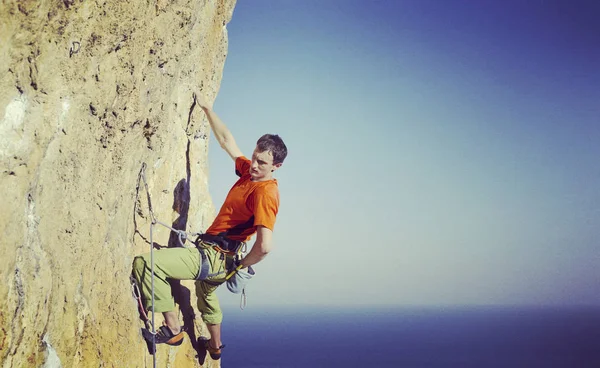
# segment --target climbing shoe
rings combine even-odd
[[[218,348],[213,348],[210,344],[210,340],[205,339],[201,337],[200,339],[199,337],[199,344],[204,350],[208,352],[213,360],[217,360],[221,358],[221,348],[222,350],[225,346],[226,345],[222,345]]]
[[[161,326],[156,332],[154,340],[157,345],[162,343],[173,346],[177,346],[181,345],[184,339],[183,329],[177,334],[173,334],[171,330],[166,326]],[[147,341],[152,342],[152,333],[146,329],[143,329],[143,336]]]

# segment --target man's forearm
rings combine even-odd
[[[225,146],[227,142],[233,139],[232,135],[227,127],[213,110],[209,107],[202,107],[202,108],[206,114],[212,130],[218,143],[223,147]]]
[[[241,261],[241,263],[244,268],[255,264],[261,261],[266,257],[270,250],[270,246],[263,244],[259,244],[255,243],[251,250]]]

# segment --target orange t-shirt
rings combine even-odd
[[[256,232],[257,226],[261,225],[273,230],[279,205],[279,193],[276,179],[258,182],[253,182],[249,172],[251,161],[242,155],[236,159],[235,164],[236,174],[240,177],[230,190],[217,216],[210,227],[205,232],[215,236],[222,233],[229,238],[233,240],[246,241]]]

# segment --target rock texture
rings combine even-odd
[[[218,91],[227,50],[226,25],[232,17],[235,0],[55,0],[4,0],[0,2],[0,255],[0,367],[152,367],[152,358],[139,332],[143,325],[138,316],[129,281],[133,256],[149,250],[149,215],[145,189],[139,175],[143,163],[147,164],[146,175],[156,217],[161,221],[192,232],[205,229],[215,214],[207,189],[207,157],[209,128],[202,112],[195,106],[193,92],[202,93],[213,100]],[[159,346],[157,367],[201,366],[188,336],[182,347]],[[194,306],[193,286],[184,282],[178,290],[182,318],[190,328],[192,337],[205,333]],[[175,242],[167,228],[156,228],[153,240],[164,247]],[[219,365],[208,358],[205,367]],[[163,319],[157,314],[157,325]]]

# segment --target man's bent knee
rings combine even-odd
[[[202,320],[207,324],[221,324],[223,319],[223,316],[221,311],[220,311],[216,313],[208,314],[202,313]]]
[[[134,259],[132,267],[135,276],[141,276],[143,273],[147,263],[146,262],[145,258],[142,256],[136,256]]]

